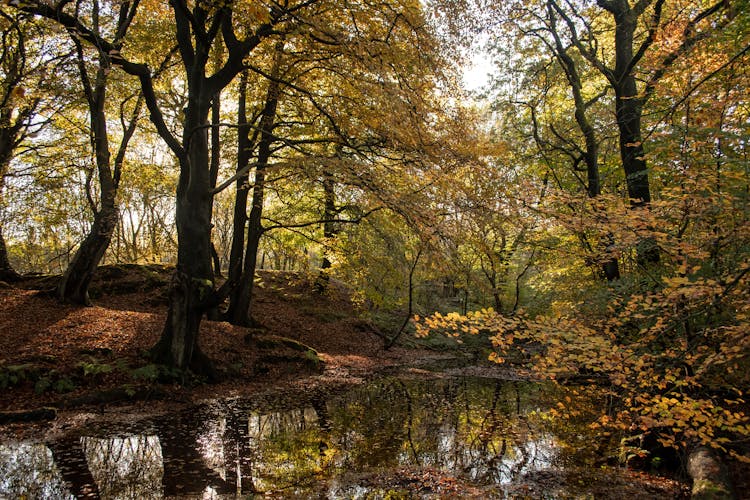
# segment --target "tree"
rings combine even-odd
[[[124,131],[114,160],[111,159],[106,113],[108,78],[112,64],[111,55],[97,47],[97,65],[93,82],[89,76],[84,50],[80,42],[73,36],[78,58],[77,63],[84,94],[89,113],[92,152],[95,160],[99,190],[99,204],[93,202],[91,194],[87,193],[91,208],[94,213],[94,219],[88,234],[81,244],[58,285],[58,295],[61,301],[87,305],[90,304],[88,288],[96,269],[109,245],[118,220],[116,198],[121,176],[121,172],[128,144],[135,132],[142,105],[142,94],[138,95],[136,102],[129,117],[120,116]],[[115,33],[112,43],[116,46],[121,44],[134,17],[136,5],[122,3],[117,25],[112,29]],[[99,24],[99,4],[94,2],[92,17],[92,31],[97,36],[101,35],[102,28]],[[120,106],[121,112],[124,114],[124,106]]]
[[[17,7],[23,11],[41,16],[61,25],[110,56],[112,63],[139,79],[150,118],[161,138],[177,158],[180,172],[176,193],[176,221],[178,240],[177,264],[170,294],[170,304],[162,337],[151,351],[157,361],[183,369],[191,368],[198,373],[212,373],[211,363],[202,353],[198,345],[199,326],[204,313],[219,302],[219,294],[215,292],[211,262],[211,190],[208,133],[206,123],[212,99],[242,71],[244,59],[274,31],[274,27],[291,18],[316,1],[310,0],[286,6],[276,6],[269,11],[264,9],[245,11],[242,5],[223,5],[215,7],[201,4],[191,5],[184,1],[174,0],[169,3],[174,22],[172,33],[182,61],[187,94],[187,104],[181,124],[181,137],[175,136],[165,121],[154,87],[153,70],[145,63],[134,62],[126,56],[127,40],[105,39],[77,13],[69,13],[65,1],[55,6],[41,2],[25,2]],[[254,16],[255,21],[246,38],[238,39],[234,13]],[[221,42],[227,55],[222,65],[211,75],[207,75],[211,53]]]
[[[264,231],[261,221],[263,211],[266,170],[271,156],[271,149],[275,139],[273,129],[280,97],[280,87],[279,76],[283,59],[284,44],[283,40],[276,43],[264,106],[261,112],[256,136],[258,137],[257,158],[250,214],[246,214],[248,190],[248,177],[244,175],[238,178],[235,206],[235,217],[233,241],[233,258],[230,263],[231,268],[230,279],[237,279],[237,284],[231,293],[227,317],[232,324],[247,326],[254,324],[250,315],[250,306],[257,262],[259,243]],[[241,89],[238,120],[241,137],[238,143],[242,149],[238,153],[238,172],[248,168],[250,141],[248,137],[246,110],[246,74]],[[240,244],[245,240],[245,226],[247,222],[247,241],[243,257]]]
[[[538,96],[531,95],[526,98],[530,114],[531,134],[550,169],[555,168],[556,158],[560,157],[568,163],[567,167],[592,201],[602,194],[602,174],[600,170],[600,151],[606,144],[601,124],[600,103],[608,91],[575,52],[572,45],[563,40],[558,23],[560,19],[551,2],[545,2],[543,16],[533,8],[519,5],[512,8],[508,15],[513,18],[512,26],[528,39],[523,43],[531,53],[529,59],[534,60],[530,69],[528,61],[518,61],[522,66],[521,71],[535,71],[524,75],[526,85],[533,88],[540,87]],[[600,266],[600,274],[609,281],[618,279],[620,275],[618,259],[613,253],[614,245],[612,234],[596,235],[583,229],[577,233],[589,263]],[[558,90],[560,75],[546,60],[547,53],[562,73],[568,88]],[[571,104],[575,126],[573,130],[562,117]],[[559,187],[564,187],[558,177],[554,175]],[[538,85],[534,80],[542,80]],[[530,94],[527,89],[522,94]]]
[[[33,91],[26,87],[35,83],[31,80],[43,80],[44,65],[35,63],[35,59],[27,50],[27,43],[35,27],[28,15],[20,13],[8,13],[3,6],[0,12],[0,23],[2,27],[2,34],[0,38],[0,77],[2,81],[0,91],[0,194],[5,186],[5,180],[16,151],[29,134],[38,132],[42,125],[34,121],[36,111],[42,99]],[[0,225],[0,281],[15,281],[20,277],[9,261],[6,243]]]
[[[626,177],[628,196],[634,208],[645,208],[652,201],[641,124],[644,105],[653,93],[655,86],[675,60],[686,55],[699,41],[706,38],[710,32],[726,24],[730,18],[722,17],[729,4],[722,0],[696,13],[685,22],[682,39],[678,41],[676,48],[663,56],[655,69],[646,72],[644,85],[639,88],[637,71],[642,64],[642,60],[654,43],[660,30],[665,29],[663,16],[664,0],[641,0],[631,6],[629,0],[598,0],[596,4],[610,14],[614,22],[614,52],[610,63],[598,54],[599,40],[591,24],[586,21],[583,9],[579,10],[571,2],[563,6],[554,0],[548,3],[564,21],[568,28],[568,36],[581,55],[606,78],[615,95],[615,115],[619,133],[619,147],[622,166]],[[644,264],[658,262],[659,252],[656,241],[645,239],[638,244],[638,261]],[[702,31],[697,30],[699,24],[704,24],[715,23]],[[579,35],[579,25],[585,26],[585,36]],[[689,16],[695,8],[687,10]],[[568,12],[564,6],[573,10]]]

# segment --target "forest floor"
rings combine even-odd
[[[70,409],[81,406],[120,404],[129,400],[156,399],[164,404],[189,403],[221,395],[225,397],[240,396],[283,386],[291,388],[337,387],[358,383],[382,369],[447,356],[438,352],[399,347],[384,350],[383,334],[370,322],[359,318],[346,288],[333,280],[325,293],[314,292],[312,277],[303,274],[261,271],[254,292],[253,317],[263,326],[253,329],[238,327],[220,321],[203,321],[201,328],[200,347],[215,363],[222,376],[220,383],[163,384],[165,374],[149,363],[144,352],[158,340],[165,320],[170,269],[155,265],[141,266],[122,265],[101,267],[91,287],[93,307],[61,305],[54,296],[55,277],[28,278],[14,286],[0,285],[0,411],[17,411],[48,406]]]

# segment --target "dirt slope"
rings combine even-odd
[[[50,292],[54,286],[54,277],[26,279],[19,287],[0,286],[0,410],[28,409],[45,405],[78,406],[86,402],[82,397],[93,393],[136,392],[135,398],[149,397],[150,389],[159,400],[188,401],[219,395],[233,396],[283,385],[345,384],[354,382],[380,368],[431,354],[427,352],[398,349],[383,351],[381,339],[372,325],[358,318],[344,287],[334,282],[324,295],[313,293],[311,277],[296,273],[261,272],[256,290],[253,317],[263,325],[263,329],[249,330],[221,322],[203,321],[200,344],[224,374],[224,381],[217,385],[206,385],[194,381],[191,388],[156,382],[165,378],[142,354],[158,339],[166,315],[166,291],[170,274],[168,268],[153,266],[122,266],[102,268],[92,286],[93,307],[79,307],[59,304]],[[320,363],[303,347],[308,346],[317,352]],[[107,404],[120,398],[110,395],[101,400]],[[293,339],[304,345],[280,341],[277,337]]]

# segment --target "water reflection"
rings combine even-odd
[[[74,498],[69,492],[62,478],[59,470],[54,463],[51,450],[43,444],[20,443],[12,445],[0,445],[0,498],[57,498],[61,499]]]
[[[215,498],[257,494],[284,496],[362,496],[372,490],[368,475],[427,468],[480,485],[502,485],[533,471],[549,468],[558,460],[554,437],[544,429],[538,415],[546,409],[543,388],[537,384],[484,379],[458,378],[423,381],[394,379],[381,380],[334,397],[299,395],[296,408],[273,408],[273,404],[244,400],[218,401],[163,418],[139,422],[124,428],[92,427],[83,435],[72,435],[50,443],[0,444],[0,497],[63,498],[93,497],[127,499],[174,497]]]
[[[146,500],[154,498],[161,498],[160,492],[164,472],[161,447],[157,436],[135,435],[136,436],[105,438],[83,437],[79,440],[86,459],[86,463],[94,482],[98,487],[98,494],[104,498],[140,498]]]

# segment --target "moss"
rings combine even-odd
[[[725,485],[713,481],[709,479],[701,479],[695,481],[692,490],[691,500],[730,500],[735,498]]]
[[[259,349],[266,349],[273,350],[271,349],[288,348],[300,352],[311,351],[315,352],[316,351],[312,348],[295,340],[289,338],[276,336],[258,336],[253,338],[253,340]]]

